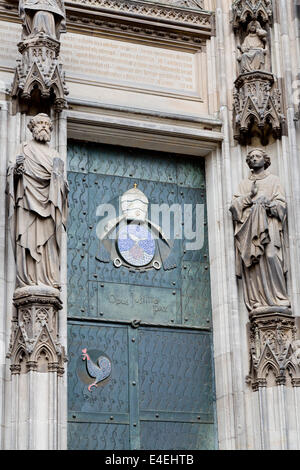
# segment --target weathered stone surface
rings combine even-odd
[[[291,313],[290,308],[290,301],[288,297],[286,281],[287,268],[286,237],[287,208],[284,191],[277,176],[271,175],[267,170],[271,163],[267,154],[259,148],[250,152],[247,157],[247,162],[251,171],[249,178],[242,181],[234,198],[230,210],[232,214],[235,228],[236,268],[236,275],[242,278],[245,304],[251,315],[275,312]]]
[[[268,51],[266,47],[267,39],[267,31],[263,29],[258,21],[253,20],[248,24],[247,29],[247,34],[241,45],[237,47],[239,48],[241,54],[238,60],[240,63],[240,69],[241,73],[244,73],[261,70],[266,70],[265,57],[267,55]]]
[[[33,135],[33,140],[22,144],[14,163],[10,164],[8,169],[7,188],[9,199],[9,218],[16,263],[16,289],[14,295],[15,314],[12,319],[11,337],[8,356],[11,360],[11,373],[27,372],[31,370],[42,372],[55,371],[59,374],[63,373],[65,357],[64,349],[60,344],[58,334],[58,311],[63,307],[60,298],[60,255],[62,230],[66,227],[68,185],[64,178],[64,164],[55,150],[50,148],[48,144],[51,138],[52,122],[46,114],[40,114],[31,119],[28,126]]]
[[[271,0],[234,0],[232,6],[233,21],[233,25],[234,29],[239,29],[240,25],[248,22],[249,18],[253,20],[256,19],[260,19],[263,23],[267,23],[271,24],[273,19],[272,2]]]
[[[9,196],[9,216],[12,240],[16,258],[17,280],[17,287],[22,287],[41,284],[45,286],[60,287],[60,254],[62,230],[66,227],[67,213],[67,203],[68,185],[64,178],[64,164],[55,150],[50,148],[48,144],[51,138],[52,124],[48,116],[44,114],[39,114],[30,120],[29,127],[33,135],[33,140],[29,142],[24,142],[19,149],[16,161],[9,164],[7,182],[7,192]]]
[[[34,37],[42,33],[48,36],[59,40],[61,32],[66,32],[66,17],[64,5],[64,2],[60,0],[19,0],[19,15],[23,22],[23,39],[30,37]]]
[[[285,120],[281,108],[281,94],[275,83],[273,74],[262,71],[254,71],[241,74],[235,81],[234,98],[234,138],[242,145],[250,144],[255,135],[259,136],[262,144],[267,145],[271,135],[275,138],[280,138],[282,133],[282,126]]]
[[[60,33],[65,31],[65,17],[64,2],[53,0],[46,2],[42,0],[25,0],[20,2],[19,9],[19,14],[23,22],[22,41],[17,45],[22,58],[18,59],[11,93],[16,101],[15,112],[19,109],[33,114],[43,111],[50,112],[51,106],[59,113],[66,107],[66,96],[68,92],[65,82],[65,78],[59,58],[60,46]]]
[[[7,357],[11,359],[11,370],[12,374],[26,373],[31,370],[39,372],[57,372],[59,376],[64,373],[64,363],[66,360],[65,352],[59,341],[58,328],[58,312],[62,307],[59,290],[50,287],[34,286],[16,289],[14,296],[14,304],[16,308],[16,313],[12,320],[12,327],[10,345]]]
[[[288,385],[296,387],[300,386],[299,340],[296,340],[296,335],[295,318],[290,316],[278,313],[263,315],[255,315],[251,318],[250,327],[250,372],[247,381],[252,386],[253,390],[257,390],[261,387],[270,387],[278,385]]]
[[[249,0],[239,0],[234,2],[232,6],[233,18],[233,28],[235,32],[238,53],[237,58],[239,75],[235,82],[233,112],[234,138],[242,145],[249,145],[254,137],[259,136],[262,145],[267,145],[271,134],[275,139],[281,138],[284,119],[282,111],[281,94],[275,77],[272,72],[270,48],[270,37],[269,30],[272,23],[272,2],[267,0],[256,2]]]

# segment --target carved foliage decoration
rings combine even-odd
[[[202,0],[167,0],[163,1],[119,0],[65,0],[67,21],[73,32],[101,35],[104,33],[107,37],[117,37],[128,40],[140,38],[146,43],[152,43],[157,40],[163,45],[167,44],[183,46],[186,50],[186,44],[197,51],[205,45],[205,40],[215,33],[215,16],[213,12],[204,10],[202,6]],[[0,11],[6,18],[9,10],[9,17],[15,21],[18,13],[15,3],[0,2]],[[64,32],[64,25],[60,23],[59,33]],[[43,112],[49,114],[49,110],[37,110],[36,113]],[[24,31],[27,30],[23,20]],[[59,35],[55,36],[59,40]]]
[[[133,0],[69,0],[66,2],[68,6],[72,4],[80,4],[91,5],[95,7],[105,7],[111,9],[116,9],[121,11],[141,13],[148,14],[153,14],[155,9],[158,16],[161,12],[161,9],[166,5],[173,7],[185,7],[191,9],[204,9],[204,0],[137,0],[139,1]],[[155,4],[159,4],[161,7],[156,8]]]
[[[19,15],[23,22],[23,29],[22,40],[18,44],[18,49],[20,53],[20,58],[18,58],[12,88],[12,95],[17,101],[21,110],[31,114],[36,114],[40,112],[45,112],[49,114],[51,106],[54,106],[55,111],[59,112],[66,107],[66,96],[68,92],[65,81],[65,75],[59,58],[60,48],[60,33],[65,31],[65,16],[64,5],[58,0],[54,0],[48,4],[40,0],[33,2],[26,0],[24,2],[20,1],[19,10]]]
[[[282,111],[281,94],[274,75],[271,71],[270,36],[270,27],[272,23],[272,0],[237,0],[232,4],[233,26],[236,35],[237,49],[237,66],[239,74],[234,86],[234,107],[233,111],[234,117],[234,137],[242,145],[251,145],[253,136],[259,137],[262,145],[267,145],[271,135],[276,139],[281,137],[284,118]]]
[[[295,317],[282,314],[268,314],[270,315],[255,316],[251,318],[250,329],[250,373],[246,381],[252,386],[253,390],[257,390],[261,387],[267,387],[279,385],[300,386],[300,341],[296,339]]]
[[[55,371],[61,376],[64,372],[64,364],[66,357],[63,346],[60,344],[58,334],[58,312],[62,307],[59,297],[43,295],[24,294],[24,295],[15,295],[14,300],[14,304],[16,308],[16,314],[13,320],[9,350],[7,357],[11,359],[11,370],[13,374],[25,373],[31,370],[42,372],[51,372]]]
[[[180,6],[190,8],[196,8],[203,9],[204,5],[204,1],[202,0],[164,0],[158,3],[163,3],[176,6]]]

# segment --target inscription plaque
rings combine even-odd
[[[180,291],[175,289],[148,287],[133,285],[110,283],[102,283],[98,288],[98,316],[102,318],[129,320],[140,320],[148,322],[165,323],[177,323],[176,315],[180,310]]]
[[[73,82],[136,91],[144,93],[152,93],[164,96],[172,96],[188,100],[203,101],[201,79],[201,61],[199,53],[185,52],[116,40],[72,33],[68,33],[61,36],[61,48],[60,57],[64,65],[67,80]],[[19,55],[16,45],[21,40],[21,25],[0,20],[0,40],[2,46],[0,52],[0,69],[14,69],[16,65],[16,59]]]
[[[198,70],[198,54],[171,50],[139,44],[134,44],[115,40],[70,33],[61,38],[61,55],[67,76],[83,81],[95,82],[99,84],[120,85],[136,88],[174,92],[178,94],[199,98],[197,70]]]

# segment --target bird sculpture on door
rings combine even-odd
[[[95,387],[101,382],[110,376],[111,372],[111,363],[108,358],[104,356],[100,356],[97,360],[98,366],[93,362],[87,352],[87,348],[82,349],[83,360],[86,360],[86,368],[89,376],[96,380],[88,386],[88,389],[91,393],[93,385]]]

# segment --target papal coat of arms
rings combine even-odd
[[[96,257],[98,261],[106,263],[112,261],[117,268],[124,266],[131,270],[142,272],[151,269],[162,269],[169,270],[176,267],[175,261],[171,251],[172,244],[163,233],[162,229],[156,224],[147,219],[149,201],[145,194],[135,184],[133,188],[125,192],[121,197],[121,215],[109,221],[105,226],[103,231],[100,235],[100,247],[99,252]]]

